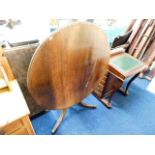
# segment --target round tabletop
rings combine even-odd
[[[107,71],[108,64],[109,60],[110,50],[107,39],[102,29],[99,28],[94,24],[86,22],[77,22],[67,26],[58,30],[49,36],[37,49],[35,53],[32,58],[28,71],[27,80],[28,88],[31,94],[34,98],[38,104],[48,109],[64,109],[68,108],[84,99],[87,95],[93,91],[97,85],[98,81],[104,76]]]

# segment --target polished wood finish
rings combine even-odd
[[[155,45],[153,42],[154,42],[155,38],[155,20],[153,19],[143,19],[139,20],[132,20],[131,23],[127,29],[127,32],[131,30],[132,30],[132,33],[129,38],[126,44],[120,45],[126,50],[124,51],[135,57],[141,61],[145,64],[145,67],[143,67],[143,71],[141,67],[136,69],[137,70],[133,70],[133,72],[129,72],[129,74],[127,75],[125,72],[125,76],[117,70],[115,68],[111,68],[112,72],[116,72],[121,78],[125,79],[128,75],[129,77],[137,73],[141,70],[141,73],[138,75],[142,78],[145,78],[149,80],[150,80],[153,74],[152,73],[150,77],[146,76],[145,77],[145,72],[149,69],[155,59],[154,45]],[[127,94],[127,92],[122,92],[125,94]],[[117,50],[117,48],[114,49]],[[127,46],[127,50],[126,48]]]
[[[107,70],[109,58],[109,47],[107,39],[102,30],[95,25],[90,23],[84,22],[78,22],[59,30],[53,34],[42,43],[36,51],[31,61],[28,72],[28,87],[30,92],[38,104],[48,109],[65,109],[70,107],[74,104],[78,103],[90,93],[94,90],[99,80],[103,77]]]
[[[64,118],[67,112],[67,109],[63,109],[59,117],[54,126],[52,130],[52,134],[54,134],[57,130]],[[96,109],[96,105],[90,105],[86,104],[81,101],[81,102],[78,103],[79,106],[89,109]]]
[[[122,52],[118,50],[117,52],[110,52],[112,53],[109,64],[109,70],[107,75],[106,76],[106,81],[105,83],[99,82],[99,83],[95,91],[94,92],[95,96],[108,108],[112,108],[111,101],[112,97],[117,90],[119,90],[124,96],[128,95],[128,89],[132,82],[146,66],[144,66],[146,65],[135,58],[126,53],[122,51]],[[123,56],[126,56],[134,60],[135,61],[139,61],[136,63],[140,64],[136,66],[131,70],[122,71],[121,68],[115,66],[112,62],[114,60]],[[126,88],[121,88],[121,87],[123,83],[128,77],[132,77],[127,84]],[[123,61],[120,62],[123,63]],[[97,88],[100,87],[100,89]]]
[[[81,103],[80,101],[78,105],[85,108],[92,109],[96,109],[96,105],[93,105],[87,104],[81,101]]]
[[[59,117],[52,130],[52,134],[54,134],[57,130],[64,118],[67,111],[67,109],[63,109]]]
[[[98,88],[100,84],[100,90],[97,88],[96,89],[94,92],[94,94],[103,104],[104,105],[108,108],[110,108],[108,109],[112,108],[111,101],[114,94],[117,90],[119,90],[123,83],[123,81],[119,76],[118,78],[118,74],[114,73],[113,72],[109,70],[108,74],[106,76],[105,81],[104,83],[100,82],[99,81]]]

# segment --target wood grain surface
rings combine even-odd
[[[107,70],[109,60],[110,50],[106,37],[102,29],[91,23],[83,22],[77,22],[67,26],[55,32],[42,43],[37,49],[35,53],[32,58],[28,71],[27,78],[28,88],[30,92],[38,104],[48,109],[64,109],[68,108],[77,103],[78,103],[94,90],[96,86],[98,81],[103,77]]]

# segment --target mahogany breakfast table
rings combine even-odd
[[[64,117],[66,112],[68,108],[75,104],[78,104],[84,107],[89,108],[97,108],[93,105],[88,105],[82,102],[81,101],[94,90],[97,85],[98,81],[104,76],[107,71],[108,63],[109,62],[110,50],[107,39],[102,29],[99,28],[94,24],[86,22],[77,22],[67,26],[58,30],[49,36],[37,49],[35,53],[32,58],[29,68],[27,76],[27,80],[28,88],[31,94],[38,104],[50,110],[58,109],[63,111],[62,112],[53,129],[52,134],[56,131]]]

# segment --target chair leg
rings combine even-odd
[[[98,97],[97,95],[93,93],[93,94],[96,98],[97,99],[105,106],[109,109],[113,108],[112,107],[112,106],[110,102],[111,102],[112,96],[107,99],[106,99],[103,97]]]
[[[67,109],[63,109],[57,121],[52,130],[52,134],[54,134],[60,125],[63,119],[64,118],[67,111]]]
[[[108,109],[111,109],[112,108],[111,101],[108,97],[108,99],[101,98],[100,100],[104,106],[105,105]]]
[[[78,103],[79,106],[90,109],[95,109],[96,107],[96,105],[92,105],[86,104],[81,101],[81,102]]]
[[[139,73],[136,74],[136,75],[131,78],[127,84],[126,89],[125,87],[125,91],[123,88],[121,88],[119,90],[123,95],[127,96],[128,94],[128,89],[134,79],[138,77]]]
[[[109,99],[106,99],[102,98],[101,101],[108,109],[111,109],[112,107],[111,101],[113,96],[116,91],[115,88],[111,93],[109,97],[107,98]]]

